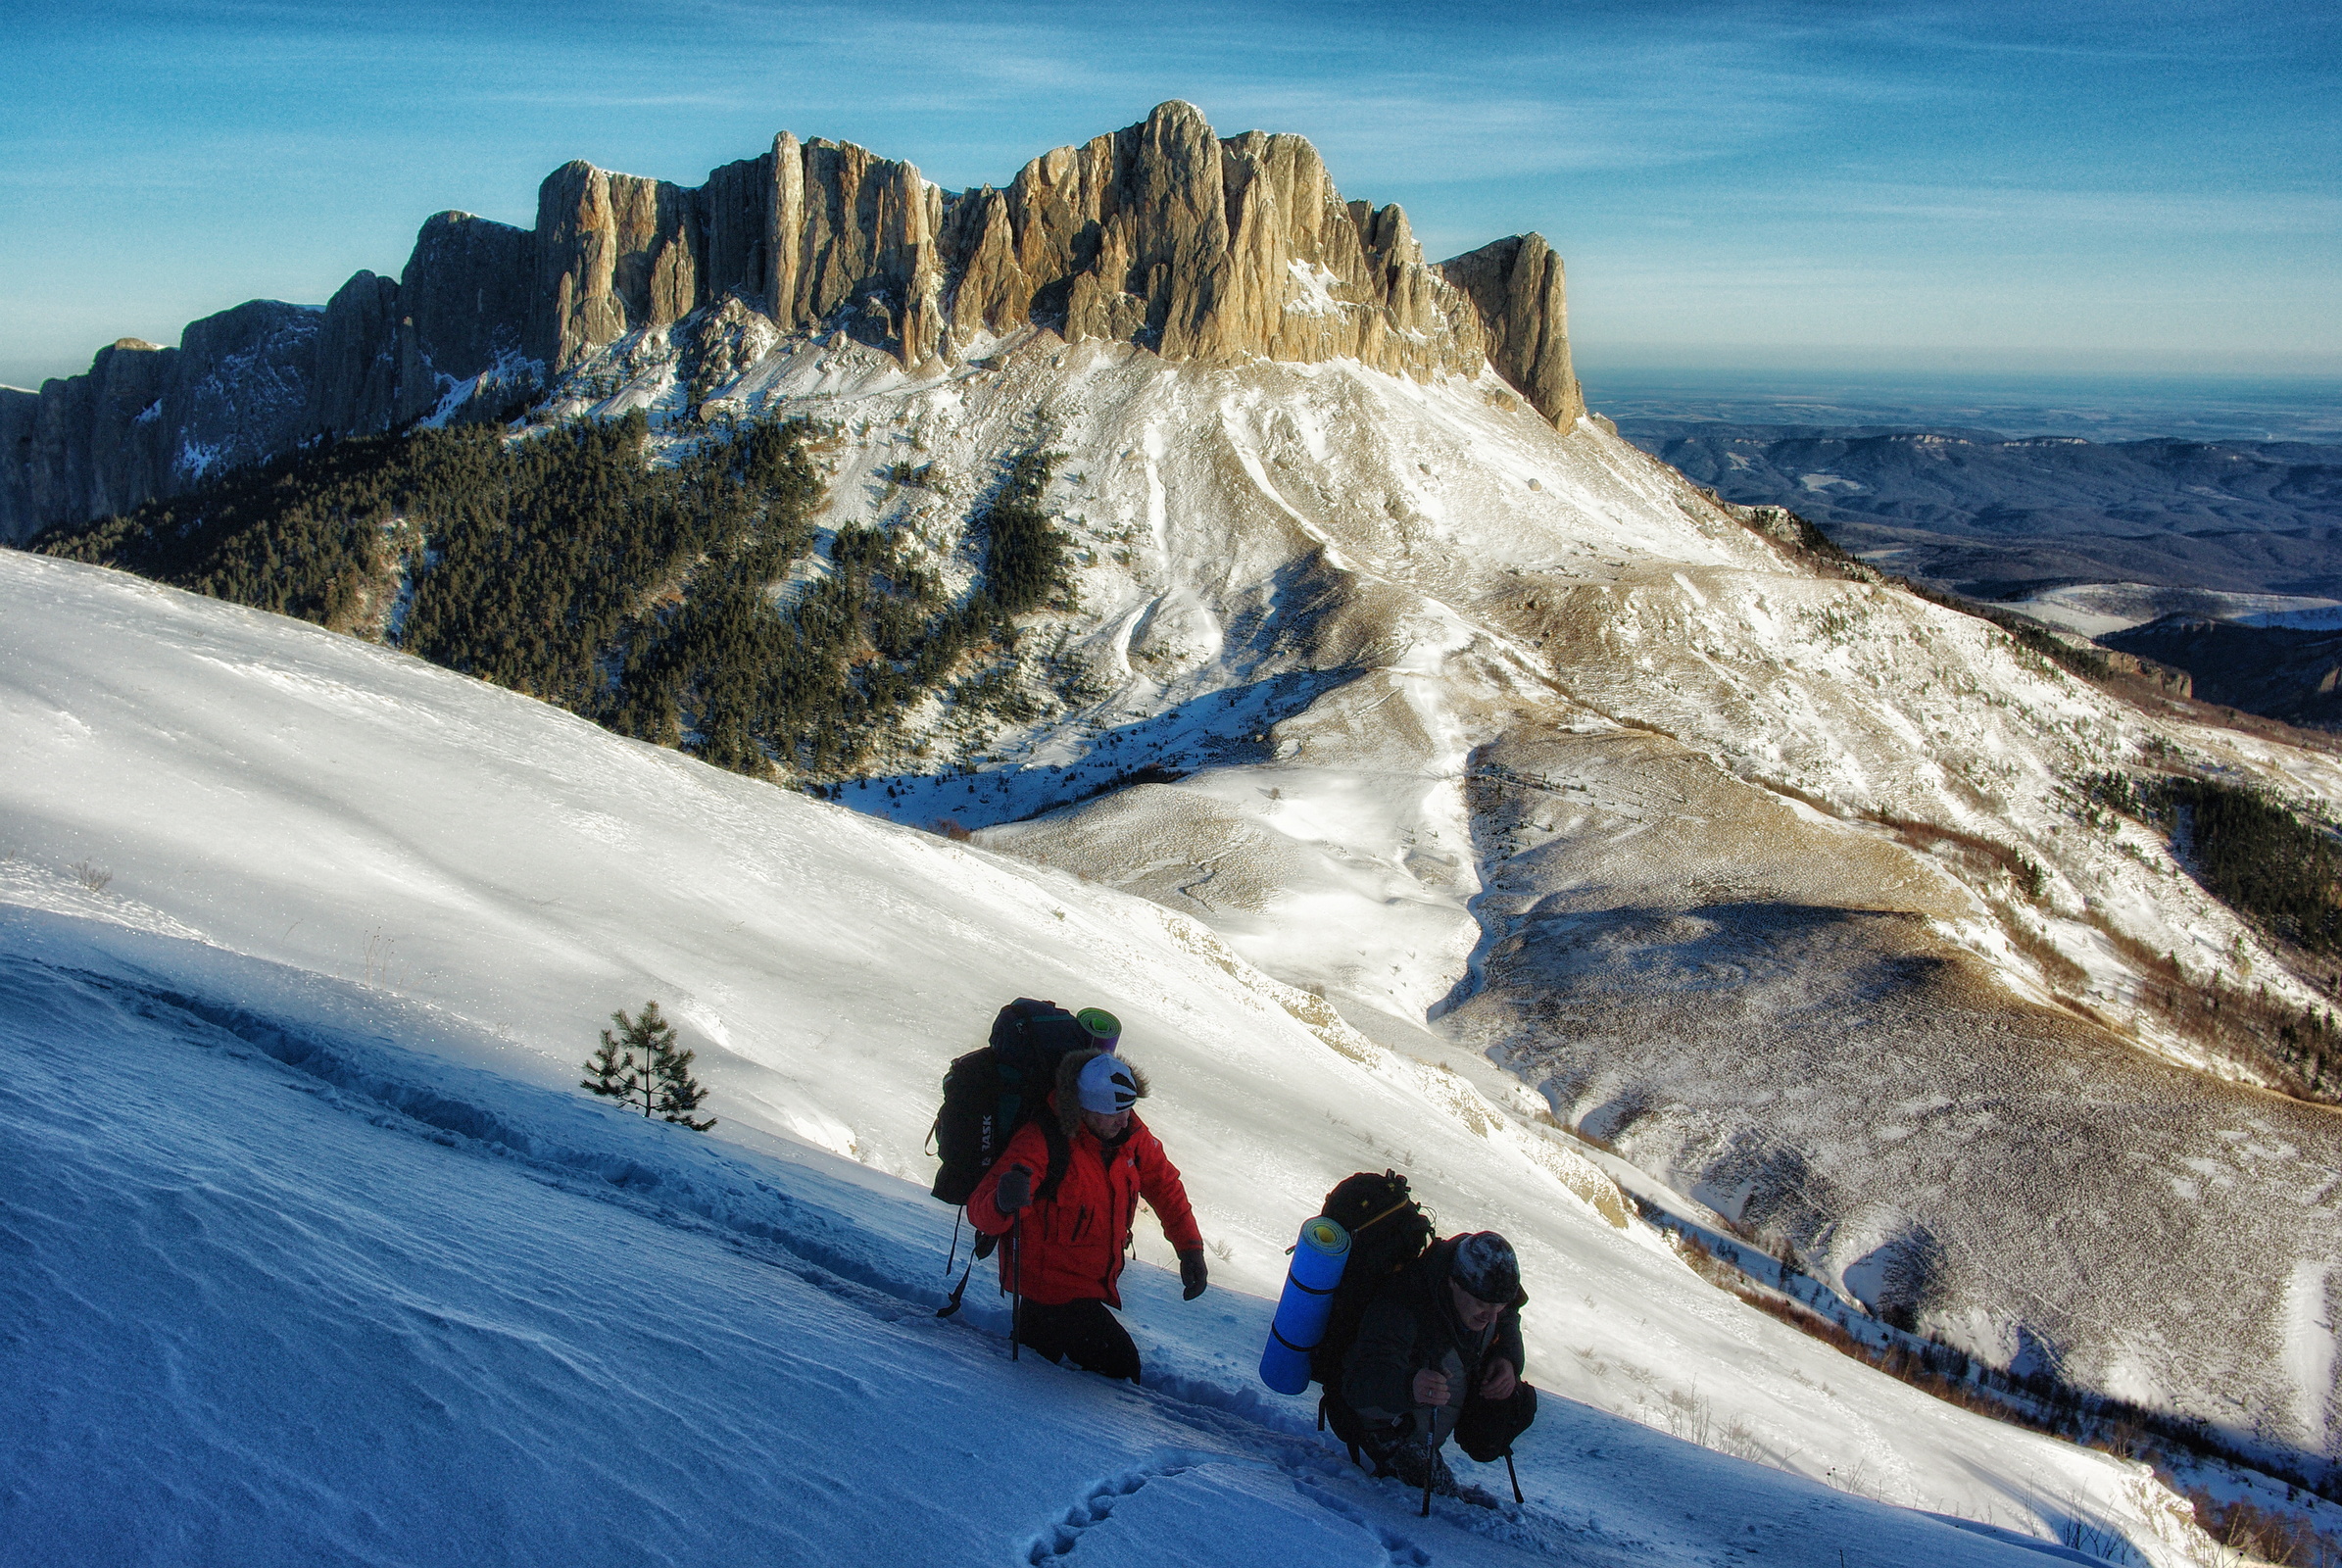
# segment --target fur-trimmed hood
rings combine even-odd
[[[1081,1111],[1078,1096],[1078,1080],[1083,1069],[1095,1058],[1109,1054],[1093,1048],[1067,1052],[1059,1060],[1052,1102],[1060,1126],[1069,1137],[1081,1127]],[[1150,1094],[1148,1081],[1144,1071],[1126,1058],[1118,1057],[1129,1070],[1137,1088],[1138,1097],[1143,1100]]]

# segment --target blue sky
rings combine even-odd
[[[184,320],[258,295],[317,303],[360,266],[395,275],[424,216],[453,206],[526,224],[539,178],[569,157],[697,184],[710,166],[758,152],[777,128],[862,142],[951,187],[1005,179],[1033,154],[1133,122],[1165,97],[1197,102],[1220,130],[1295,130],[1318,143],[1346,195],[1403,203],[1435,258],[1518,230],[1542,230],[1568,259],[1574,337],[1586,368],[2342,375],[2342,9],[2329,4],[1691,3],[1166,5],[765,5],[741,0],[321,5],[295,0],[48,5],[0,0],[0,379],[24,385],[82,368],[97,345],[127,333],[171,343]]]

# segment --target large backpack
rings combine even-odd
[[[962,1206],[1017,1131],[1027,1122],[1040,1118],[1049,1141],[1048,1167],[1034,1196],[1050,1199],[1062,1181],[1070,1148],[1048,1109],[1059,1062],[1069,1051],[1088,1048],[1094,1042],[1074,1016],[1051,1002],[1020,998],[1002,1007],[994,1021],[988,1045],[952,1060],[943,1082],[943,1100],[931,1133],[942,1162],[931,1193],[945,1203]]]
[[[1091,1047],[1093,1040],[1075,1017],[1049,1001],[1018,998],[996,1014],[987,1046],[952,1060],[943,1080],[943,1100],[931,1132],[942,1164],[931,1190],[937,1200],[962,1206],[1018,1130],[1030,1120],[1043,1126],[1048,1151],[1045,1173],[1033,1196],[1043,1201],[1054,1197],[1070,1161],[1070,1143],[1048,1106],[1059,1063],[1068,1052]],[[980,1234],[971,1250],[970,1261],[937,1317],[950,1317],[958,1311],[974,1262],[992,1254],[998,1238]],[[955,1221],[952,1252],[944,1269],[947,1275],[956,1254],[958,1227]]]
[[[1334,1293],[1325,1331],[1310,1358],[1311,1378],[1330,1393],[1339,1393],[1346,1356],[1368,1306],[1387,1280],[1418,1261],[1437,1236],[1432,1219],[1412,1198],[1406,1178],[1392,1170],[1379,1175],[1363,1171],[1344,1179],[1327,1195],[1322,1213],[1342,1225],[1352,1238],[1347,1260]]]

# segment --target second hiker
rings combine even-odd
[[[1121,1305],[1117,1285],[1141,1198],[1151,1206],[1179,1259],[1186,1299],[1196,1298],[1207,1286],[1202,1242],[1177,1170],[1133,1107],[1148,1092],[1144,1074],[1117,1055],[1098,1051],[1071,1051],[1060,1060],[1049,1115],[1028,1123],[1016,1133],[966,1201],[969,1219],[982,1232],[1007,1238],[999,1250],[1001,1286],[1017,1297],[1015,1339],[1052,1360],[1065,1360],[1107,1376],[1138,1381],[1141,1368],[1135,1344],[1109,1308]]]
[[[1385,1282],[1362,1318],[1347,1352],[1339,1396],[1327,1402],[1337,1433],[1373,1459],[1377,1475],[1396,1474],[1408,1484],[1465,1497],[1439,1451],[1451,1434],[1468,1455],[1484,1463],[1505,1456],[1536,1416],[1536,1390],[1521,1380],[1525,1365],[1519,1312],[1525,1301],[1515,1250],[1501,1234],[1484,1231],[1435,1243],[1420,1258]]]

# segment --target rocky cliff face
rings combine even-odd
[[[0,542],[21,542],[49,526],[74,523],[185,490],[210,473],[269,458],[318,436],[379,433],[431,414],[477,385],[480,376],[520,356],[535,245],[531,232],[449,212],[425,222],[405,273],[397,283],[362,270],[321,309],[257,300],[188,324],[176,349],[125,338],[100,351],[84,375],[50,380],[37,394],[0,388]]]
[[[614,341],[636,327],[661,327],[681,318],[699,303],[698,223],[693,192],[667,182],[605,172],[574,161],[550,175],[540,188],[536,228],[536,276],[527,343],[532,357],[548,362],[556,371],[565,370],[589,348]]]
[[[1068,338],[1133,339],[1171,359],[1236,360],[1254,356],[1299,363],[1351,357],[1382,369],[1417,373],[1475,369],[1486,354],[1488,334],[1470,298],[1428,268],[1399,209],[1342,202],[1315,150],[1301,137],[1257,133],[1219,141],[1192,105],[1162,105],[1142,124],[1036,159],[1001,193],[982,188],[959,197],[949,210],[954,285],[949,318],[954,334],[1001,330],[1030,318],[1056,326]]]
[[[0,395],[0,539],[16,540],[182,490],[218,467],[263,459],[316,436],[374,433],[466,407],[484,417],[637,330],[662,328],[728,299],[788,330],[844,330],[917,367],[957,359],[973,340],[1040,326],[1067,337],[1131,341],[1171,360],[1317,362],[1345,357],[1396,374],[1474,373],[1484,362],[1561,426],[1585,413],[1569,361],[1560,261],[1538,235],[1514,236],[1436,267],[1426,262],[1401,210],[1342,200],[1315,150],[1302,137],[1252,132],[1222,140],[1191,104],[1169,102],[1133,126],[1035,158],[1005,186],[947,195],[911,167],[849,144],[779,134],[767,154],[718,168],[697,188],[569,163],[545,179],[530,231],[453,212],[428,220],[398,281],[360,271],[320,310],[258,301],[189,325],[178,350],[125,341],[101,352],[86,374]]]
[[[524,339],[530,316],[538,244],[533,232],[455,211],[437,215],[424,223],[398,287],[397,423],[427,414],[455,387],[496,367],[524,357]]]
[[[1582,389],[1574,376],[1569,354],[1562,262],[1540,234],[1511,236],[1439,265],[1440,274],[1468,295],[1488,335],[1488,354],[1490,364],[1549,420],[1564,427],[1586,413]]]
[[[284,451],[314,432],[308,418],[314,363],[325,313],[269,301],[255,301],[187,325],[179,349],[125,338],[100,351],[84,376],[50,381],[37,397],[14,393],[2,417],[12,438],[0,501],[21,509],[0,516],[0,531],[21,540],[44,525],[127,510],[154,495],[175,493],[211,473]]]

